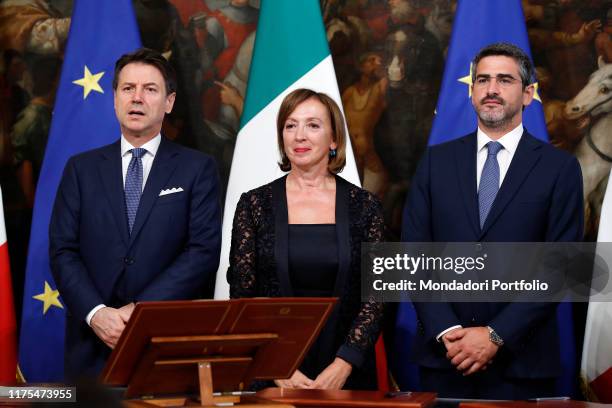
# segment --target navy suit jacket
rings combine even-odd
[[[510,242],[581,241],[583,229],[582,179],[579,164],[573,156],[533,137],[524,131],[507,173],[499,190],[484,226],[480,228],[476,180],[476,133],[429,148],[419,166],[404,210],[403,221],[403,240],[410,242]],[[436,341],[436,335],[453,325],[493,327],[506,343],[495,358],[495,363],[501,365],[506,376],[514,378],[550,378],[560,374],[558,331],[556,320],[556,303],[421,303],[415,305],[418,318],[418,331],[413,356],[416,362],[423,366],[442,369],[454,369],[445,356],[444,346]]]
[[[131,302],[153,300],[192,299],[200,297],[204,284],[215,276],[219,261],[221,236],[221,214],[219,198],[219,182],[217,168],[213,159],[201,153],[178,145],[162,137],[141,197],[132,233],[128,232],[119,141],[109,145],[74,156],[67,162],[56,197],[50,224],[50,259],[53,276],[67,309],[66,336],[66,374],[71,377],[86,373],[95,374],[100,371],[110,350],[85,322],[86,315],[99,303],[117,308]],[[184,191],[160,196],[160,190],[180,187]]]

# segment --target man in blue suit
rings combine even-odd
[[[158,52],[146,48],[121,57],[116,63],[113,83],[115,112],[121,127],[121,137],[115,143],[74,156],[67,162],[57,194],[50,225],[50,254],[52,274],[67,307],[65,369],[68,378],[99,373],[130,317],[135,302],[151,300],[194,299],[199,297],[205,283],[214,276],[219,263],[221,218],[218,173],[213,159],[199,152],[182,147],[160,135],[164,115],[171,112],[175,98],[176,81],[173,69]]]
[[[574,157],[534,138],[522,127],[522,109],[533,101],[533,68],[527,55],[515,45],[500,43],[484,47],[475,58],[472,67],[472,103],[478,115],[478,131],[461,138],[429,148],[419,166],[404,211],[403,240],[411,242],[500,242],[581,241],[583,225],[582,180],[579,164]],[[518,399],[554,395],[555,378],[560,374],[558,331],[556,320],[556,303],[415,303],[418,319],[418,333],[413,357],[420,367],[421,381],[424,389],[438,392],[441,397],[470,398]]]

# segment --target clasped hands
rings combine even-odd
[[[90,324],[96,335],[108,346],[112,349],[116,346],[118,340],[135,307],[135,303],[130,303],[120,308],[104,307],[96,312],[91,319]]]
[[[344,385],[348,377],[352,371],[352,366],[347,362],[340,358],[336,357],[334,361],[328,366],[313,380],[308,377],[298,370],[297,369],[289,379],[279,380],[274,381],[277,386],[281,388],[314,389],[341,389]]]
[[[468,328],[458,328],[450,331],[442,336],[442,340],[446,348],[447,352],[446,356],[456,368],[466,376],[486,369],[499,349],[499,346],[493,343],[489,338],[489,329],[486,327],[470,327]]]

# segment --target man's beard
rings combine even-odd
[[[518,109],[514,111],[509,111],[506,103],[503,99],[496,97],[487,97],[480,101],[480,109],[476,109],[478,116],[483,123],[485,125],[489,128],[497,129],[498,128],[502,128],[512,121],[513,117],[518,113]],[[484,100],[493,100],[491,99],[497,100],[500,104],[501,109],[489,110],[483,109]]]

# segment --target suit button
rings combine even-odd
[[[128,265],[132,265],[134,263],[134,259],[129,257],[125,257],[123,261],[124,261],[124,263]]]
[[[480,243],[476,243],[475,248],[476,251],[478,252],[482,251],[482,244]]]

